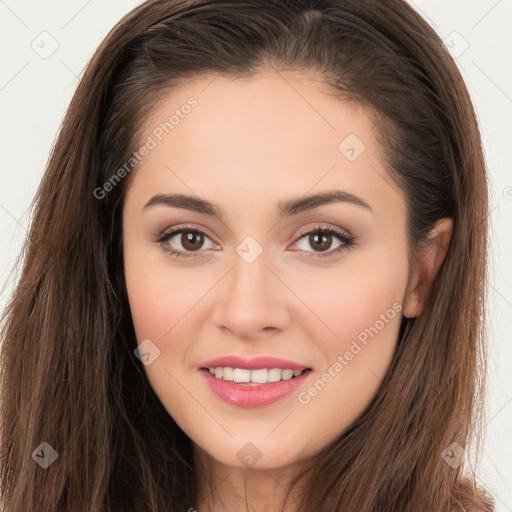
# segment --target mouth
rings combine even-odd
[[[305,383],[313,369],[302,364],[271,356],[259,356],[249,358],[237,355],[229,355],[203,362],[197,369],[202,376],[209,389],[219,398],[223,401],[239,407],[261,407],[269,405],[290,395]]]
[[[204,362],[198,369],[203,378],[205,383],[215,396],[228,404],[243,408],[254,408],[267,406],[291,396],[306,382],[313,369],[300,364],[272,357],[259,357],[248,359],[237,356],[228,356]]]
[[[311,372],[310,368],[297,369],[293,370],[289,368],[259,368],[253,369],[230,367],[201,367],[201,371],[208,372],[213,378],[237,384],[249,386],[258,386],[267,385],[273,383],[295,379],[306,373]]]

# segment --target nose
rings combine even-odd
[[[284,330],[290,322],[289,302],[293,296],[274,270],[270,268],[268,259],[263,254],[250,264],[242,258],[237,256],[231,269],[215,289],[212,299],[214,305],[212,319],[216,327],[238,338],[246,340],[261,338],[278,331]]]

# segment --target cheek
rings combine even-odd
[[[348,426],[363,412],[377,392],[391,362],[395,348],[402,318],[401,305],[407,269],[403,259],[397,256],[388,260],[380,258],[379,263],[367,261],[355,263],[329,275],[328,284],[308,291],[308,303],[313,311],[317,312],[324,325],[320,332],[311,328],[311,339],[315,339],[318,359],[324,364],[318,370],[315,382],[298,398],[315,422],[321,422],[330,433],[338,432]]]
[[[126,285],[133,322],[138,341],[147,338],[158,340],[158,344],[168,338],[176,334],[187,323],[185,316],[193,304],[197,303],[208,288],[201,285],[201,281],[192,268],[174,269],[169,261],[153,248],[147,249],[141,249],[127,238],[125,242],[125,256],[124,260]]]
[[[157,339],[170,329],[173,315],[172,312],[176,310],[177,305],[176,294],[170,293],[169,288],[163,279],[157,275],[139,268],[133,270],[128,263],[126,267],[126,282],[131,312],[138,342],[145,338]]]
[[[162,275],[146,274],[141,272],[131,275],[127,272],[126,278],[128,294],[134,327],[139,341],[143,338],[160,338],[164,336],[171,330],[178,320],[179,314],[184,314],[183,305],[186,298],[180,293],[182,289],[176,281],[172,281],[173,285],[171,288]]]
[[[400,294],[395,291],[395,283],[387,281],[384,275],[379,279],[375,279],[370,272],[364,277],[353,277],[344,281],[344,291],[341,293],[337,317],[334,317],[334,329],[344,342],[355,339],[364,340],[364,335],[370,328],[375,327],[381,332],[388,321],[394,317],[393,304],[400,300]]]
[[[319,278],[313,287],[310,279],[306,275],[296,281],[299,296],[303,297],[313,315],[308,314],[304,317],[310,318],[311,339],[317,339],[330,357],[333,351],[346,350],[353,339],[364,336],[365,330],[377,324],[378,330],[386,331],[382,324],[383,318],[386,326],[396,317],[401,318],[400,308],[406,281],[406,267],[402,267],[400,263],[389,265],[381,261],[379,265],[361,262],[341,268],[337,271],[330,271],[323,279]]]
[[[153,264],[149,263],[151,256],[127,250],[125,258],[125,277],[133,323],[138,344],[149,338],[159,349],[159,355],[149,364],[143,367],[151,386],[168,412],[186,432],[192,432],[196,421],[193,415],[186,414],[190,407],[190,396],[200,396],[200,391],[189,384],[184,387],[182,383],[189,373],[187,367],[188,353],[191,347],[191,340],[195,339],[194,326],[189,320],[190,310],[205,292],[199,284],[200,280],[190,280],[191,274],[170,270],[168,266],[153,258]]]

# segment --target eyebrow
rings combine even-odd
[[[340,190],[332,190],[300,198],[278,203],[278,219],[306,212],[319,207],[323,205],[342,202],[356,205],[373,212],[373,210],[367,202],[355,195],[346,191]],[[158,194],[151,198],[145,205],[143,211],[155,205],[162,205],[176,208],[180,208],[217,218],[223,221],[224,215],[222,209],[207,200],[192,196],[181,194]]]

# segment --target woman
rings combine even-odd
[[[487,177],[474,110],[460,74],[438,36],[406,2],[334,1],[152,1],[139,5],[113,28],[90,61],[68,110],[35,201],[35,212],[25,251],[21,279],[4,316],[2,355],[2,495],[8,511],[348,511],[492,511],[494,501],[465,466],[466,448],[479,441],[484,391],[487,213]]]

